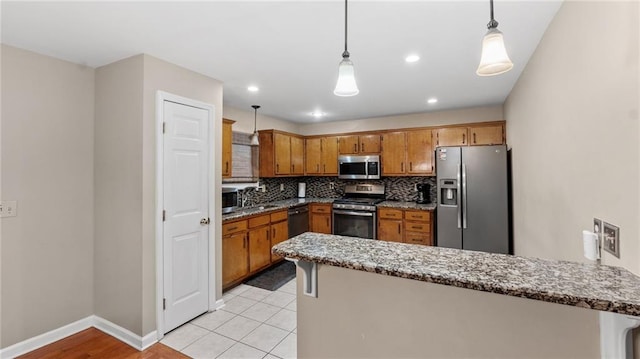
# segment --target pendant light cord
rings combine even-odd
[[[497,28],[498,24],[498,23],[494,18],[494,13],[493,0],[490,0],[490,21],[487,25],[487,28],[490,29]]]
[[[347,4],[348,0],[345,0],[345,48],[343,54],[342,53],[343,58],[347,57],[347,59],[350,55],[347,49],[347,28],[348,24],[347,20],[348,16],[348,8]]]

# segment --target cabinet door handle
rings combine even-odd
[[[410,162],[410,171],[412,171],[412,162]]]
[[[246,248],[247,246],[247,239],[248,239],[246,234],[245,233],[243,240],[243,248]]]
[[[270,238],[270,233],[268,229],[266,229],[266,235],[268,241]]]
[[[229,163],[227,160],[226,165],[225,173],[226,172],[230,171],[229,170]]]
[[[358,145],[356,144],[354,144],[354,153],[357,153],[358,151]]]
[[[466,140],[466,134],[462,134],[462,144],[465,144]]]
[[[319,164],[317,164],[317,172],[319,172]]]
[[[474,131],[473,136],[473,142],[474,144],[477,143],[476,140],[476,134]]]
[[[436,145],[439,145],[439,134],[437,131],[436,136]]]
[[[404,172],[404,164],[405,163],[401,162],[401,172]]]
[[[295,172],[295,164],[292,164],[291,168],[292,166],[292,172]]]
[[[401,225],[402,224],[398,223],[398,234],[401,234]]]
[[[277,162],[276,167],[276,173],[279,173],[279,165]]]
[[[326,172],[326,164],[323,164],[323,172],[327,173]]]
[[[361,152],[365,152],[365,144],[363,143],[361,143]]]

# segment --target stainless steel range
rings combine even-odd
[[[333,234],[347,236],[373,239],[377,239],[376,228],[377,228],[376,209],[375,204],[384,201],[385,185],[361,184],[345,186],[345,197],[333,201]]]

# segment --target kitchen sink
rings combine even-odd
[[[257,207],[256,208],[260,210],[274,208],[280,207],[276,205],[262,205]]]

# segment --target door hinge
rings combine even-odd
[[[162,220],[163,222],[166,221],[166,210],[163,210],[162,215]]]
[[[166,298],[163,298],[163,304],[162,302],[163,310],[166,310]]]
[[[162,127],[162,133],[164,134],[166,131],[166,122],[163,122]]]

